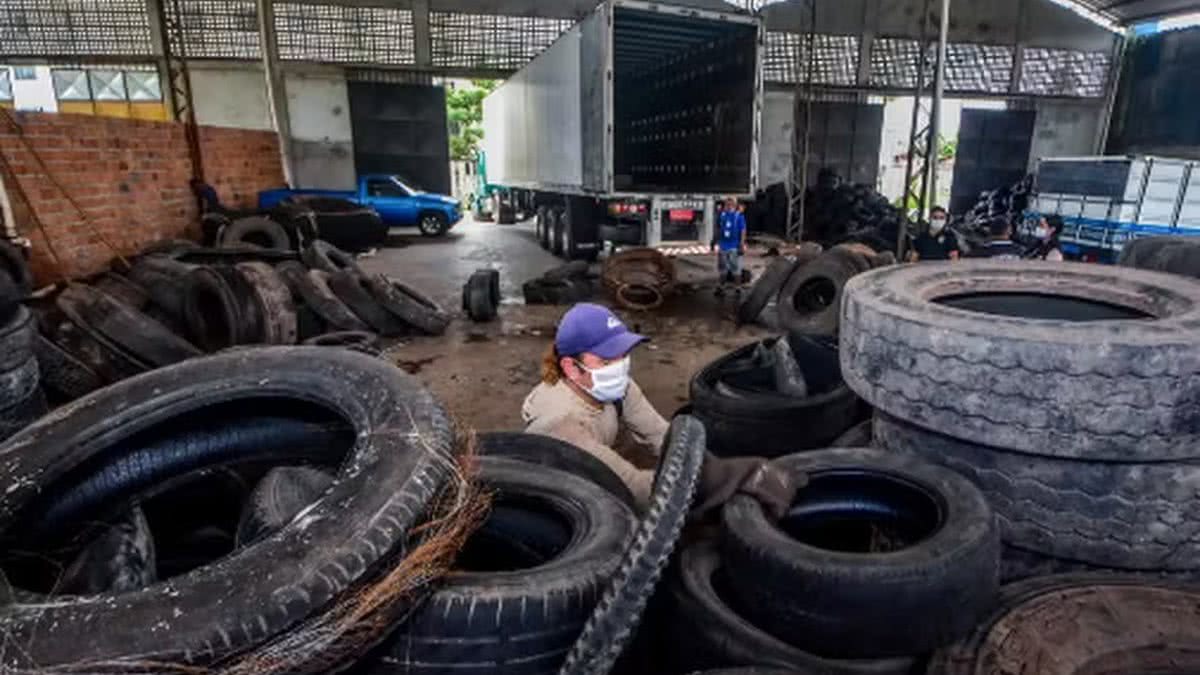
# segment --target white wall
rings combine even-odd
[[[0,68],[9,68],[9,80],[12,86],[13,100],[14,105],[17,110],[23,110],[49,112],[57,112],[58,106],[51,76],[51,70],[49,66],[33,66],[36,73],[36,78],[32,80],[18,80],[15,75],[14,66],[7,66],[0,63]]]
[[[794,93],[788,92],[769,91],[764,93],[759,159],[759,187],[764,188],[776,183],[787,183],[790,179],[792,167],[792,147],[794,136]]]
[[[291,123],[294,179],[298,187],[322,189],[352,189],[356,181],[351,123],[347,84],[344,73],[340,68],[328,68],[285,73],[285,86]]]
[[[261,69],[255,66],[241,64],[227,65],[197,63],[189,65],[197,124],[250,129],[273,130],[267,99],[265,78]]]

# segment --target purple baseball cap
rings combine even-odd
[[[614,359],[622,356],[647,338],[629,331],[622,321],[607,308],[600,305],[589,303],[579,303],[566,312],[559,323],[555,339],[556,350],[562,356],[575,356],[589,351],[604,359]]]

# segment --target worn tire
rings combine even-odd
[[[532,675],[556,673],[598,600],[608,579],[616,572],[626,543],[635,526],[632,512],[604,489],[569,473],[498,457],[480,458],[480,481],[496,493],[492,512],[459,555],[478,565],[485,553],[496,555],[496,546],[511,548],[510,555],[524,563],[506,571],[457,571],[448,576],[444,585],[396,631],[383,651],[383,662],[368,670],[368,674],[460,672]]]
[[[875,421],[875,436],[880,446],[897,451],[907,451],[943,465],[969,478],[984,491],[997,513],[1005,541],[1017,547],[1055,557],[1101,566],[1137,570],[1200,570],[1200,505],[1196,505],[1193,486],[1200,481],[1200,465],[1193,461],[1147,463],[1098,461],[1036,456],[961,441],[902,422],[887,414],[878,414]]]
[[[340,332],[326,333],[312,337],[304,341],[305,345],[329,347],[340,347],[357,351],[377,357],[381,353],[378,344],[378,336],[373,333],[362,331],[342,331]]]
[[[63,403],[73,400],[102,387],[104,383],[100,376],[85,363],[57,344],[40,335],[36,335],[34,345],[41,384],[56,402]]]
[[[265,331],[264,326],[265,318],[257,298],[254,288],[244,275],[237,270],[235,265],[214,265],[211,269],[221,277],[232,291],[232,297],[236,300],[237,308],[239,340],[238,344],[255,344],[260,340]]]
[[[237,547],[246,546],[282,528],[306,507],[315,502],[334,480],[334,474],[329,471],[309,466],[285,466],[271,469],[257,483],[248,498],[237,526],[235,538]]]
[[[911,656],[929,651],[963,636],[990,607],[998,588],[1000,537],[995,517],[983,494],[966,479],[944,468],[907,455],[866,448],[839,448],[782,457],[771,464],[797,478],[809,478],[788,515],[796,520],[771,523],[757,499],[736,495],[723,509],[722,555],[730,584],[749,619],[788,643],[827,656],[846,658]],[[811,537],[845,537],[826,545],[797,539],[783,528],[805,528]],[[901,547],[882,552],[871,552],[889,534],[905,538]],[[861,530],[848,530],[846,520],[862,522]],[[879,526],[880,513],[890,517],[889,528]]]
[[[251,406],[261,397],[290,398],[322,405],[347,421],[356,440],[328,493],[308,510],[311,516],[198,571],[149,588],[122,594],[60,599],[53,603],[12,603],[0,607],[0,628],[23,648],[5,653],[4,666],[16,670],[55,669],[81,663],[112,663],[117,670],[133,668],[151,658],[158,662],[203,667],[261,644],[313,618],[391,564],[392,557],[405,548],[411,529],[422,521],[452,471],[452,427],[446,412],[416,379],[377,359],[341,350],[304,347],[267,347],[253,350],[235,350],[157,370],[91,394],[59,410],[0,445],[2,482],[10,487],[0,502],[0,532],[10,532],[29,503],[74,469],[139,432],[217,404],[242,401]]]
[[[163,255],[141,257],[133,263],[126,277],[141,287],[149,297],[150,303],[163,311],[174,320],[181,320],[183,315],[183,289],[187,275],[193,270],[194,266]],[[143,307],[141,311],[146,311],[147,307]]]
[[[315,313],[326,324],[337,331],[369,331],[370,327],[355,315],[345,303],[339,299],[329,287],[329,273],[318,270],[308,270],[298,263],[286,262],[277,266],[276,271],[288,285],[294,296]]]
[[[783,328],[792,333],[833,336],[839,333],[839,313],[845,286],[849,280],[869,267],[866,257],[849,250],[835,247],[813,260],[796,268],[781,289],[778,298],[779,319]]]
[[[1089,672],[1151,672],[1164,675],[1190,675],[1200,671],[1200,654],[1194,646],[1200,643],[1200,623],[1179,618],[1193,615],[1200,604],[1200,586],[1193,583],[1158,581],[1108,575],[1060,575],[1031,580],[1006,587],[996,608],[966,639],[936,653],[929,662],[928,675],[982,675],[1036,667],[1038,675],[1072,675]]]
[[[756,456],[775,457],[803,450],[825,447],[860,419],[860,400],[841,380],[836,354],[818,350],[809,343],[791,339],[792,347],[810,384],[810,396],[801,398],[766,392],[744,397],[730,396],[720,385],[728,368],[752,354],[759,342],[732,351],[700,370],[690,383],[690,396],[694,413],[706,426],[710,451],[721,456]],[[762,341],[769,347],[777,337]]]
[[[571,304],[591,297],[593,290],[590,283],[583,283],[575,280],[553,281],[537,278],[523,283],[522,290],[525,304],[530,305],[544,304],[553,305],[562,305]]]
[[[671,589],[672,612],[665,642],[671,672],[686,673],[708,668],[750,666],[783,668],[785,672],[818,675],[910,675],[914,664],[911,658],[838,660],[817,656],[781,641],[744,618],[730,603],[731,596],[718,550],[714,542],[702,541],[687,547],[681,554]]]
[[[286,229],[278,223],[266,217],[258,216],[252,216],[235,220],[221,232],[218,248],[252,245],[267,249],[292,250],[292,242]]]
[[[965,440],[1039,455],[1123,462],[1195,458],[1200,441],[1200,347],[1194,336],[1200,328],[1200,281],[1127,268],[1033,262],[963,261],[884,268],[862,275],[847,285],[840,359],[848,384],[873,406],[897,418]],[[948,297],[998,305],[988,313],[963,309],[932,301]],[[1031,319],[1022,317],[1035,313],[1106,320]],[[1127,319],[1132,311],[1155,318]]]
[[[798,263],[794,257],[780,257],[773,261],[754,284],[745,299],[738,307],[738,321],[742,324],[747,324],[755,322],[770,300],[778,294],[780,289],[783,285],[794,272]]]
[[[262,325],[263,330],[260,341],[266,344],[285,345],[295,345],[298,340],[298,332],[296,310],[292,295],[287,285],[271,266],[258,262],[248,262],[235,265],[237,271],[247,282],[252,289],[263,320]]]
[[[1166,249],[1181,245],[1194,247],[1196,243],[1192,237],[1182,236],[1154,236],[1138,238],[1125,243],[1117,259],[1117,264],[1122,266],[1155,271],[1174,272],[1174,270],[1164,269],[1157,264],[1155,258]]]
[[[847,431],[830,443],[830,447],[872,447],[874,444],[873,425],[872,420],[868,419],[853,426],[846,430]]]
[[[361,269],[352,255],[323,240],[315,240],[302,253],[302,260],[311,269],[324,271],[330,274],[334,274],[343,270],[351,270],[362,273]]]
[[[10,370],[27,362],[34,354],[34,342],[37,332],[33,319],[32,313],[24,307],[18,307],[17,311],[0,324],[0,371]]]
[[[105,272],[96,279],[92,284],[94,288],[111,296],[138,310],[143,310],[150,301],[150,297],[141,286],[122,275],[112,272]]]
[[[465,307],[468,317],[474,322],[489,322],[497,317],[497,306],[493,303],[492,282],[491,275],[480,273],[485,271],[476,271],[468,280],[463,290]]]
[[[628,486],[610,467],[592,455],[574,445],[550,436],[518,432],[489,432],[478,435],[477,452],[484,456],[494,456],[523,461],[534,465],[545,466],[575,474],[603,487],[632,509],[637,509],[637,502]]]
[[[46,413],[48,409],[44,394],[40,386],[40,377],[38,361],[31,355],[25,362],[12,369],[0,372],[0,440],[8,438]]]
[[[405,323],[429,335],[440,335],[444,333],[450,321],[449,315],[427,295],[397,280],[376,274],[365,275],[367,285],[376,301],[386,310],[400,319]]]
[[[0,271],[7,272],[16,287],[17,293],[23,298],[33,291],[33,279],[27,261],[21,248],[7,241],[0,241]]]
[[[186,280],[184,286],[183,319],[189,336],[193,343],[210,352],[253,341],[255,336],[247,335],[241,314],[241,303],[238,296],[222,274],[206,265],[191,271]]]
[[[569,653],[560,673],[564,675],[602,675],[608,673],[632,637],[641,619],[642,614],[675,547],[693,499],[705,454],[704,427],[694,417],[680,416],[672,420],[650,497],[649,507],[639,523],[634,537],[623,555],[620,568],[608,582],[604,594]]]
[[[95,339],[126,356],[128,362],[144,365],[146,369],[165,366],[200,355],[200,350],[155,320],[92,288],[77,284],[69,287],[60,294],[59,305],[66,312],[69,305],[71,319]]]
[[[367,277],[351,269],[347,269],[330,275],[328,279],[329,288],[356,316],[381,336],[390,337],[409,334],[409,328],[401,319],[385,309],[376,299],[371,292]]]
[[[580,260],[573,260],[557,267],[551,269],[547,271],[542,275],[542,279],[553,282],[566,281],[585,276],[589,273],[589,265],[586,261]]]

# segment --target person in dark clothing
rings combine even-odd
[[[1055,262],[1062,262],[1064,258],[1061,250],[1060,239],[1065,223],[1060,215],[1052,215],[1040,219],[1035,235],[1040,242],[1031,254],[1031,258]]]
[[[973,251],[971,257],[978,258],[987,258],[1001,260],[1019,260],[1023,258],[1023,251],[1021,246],[1011,240],[1012,230],[1011,224],[1006,216],[997,216],[989,223],[988,228],[990,238],[984,245]]]
[[[204,213],[214,213],[223,214],[227,211],[221,204],[217,193],[214,187],[196,178],[192,178],[189,182],[191,188],[196,197],[200,200],[202,207]]]
[[[962,255],[957,235],[946,228],[948,221],[948,212],[942,207],[936,206],[931,209],[928,227],[914,239],[910,257],[911,261],[957,260]]]

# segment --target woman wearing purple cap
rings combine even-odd
[[[658,456],[669,426],[631,378],[630,352],[647,338],[632,332],[605,306],[580,302],[561,318],[554,342],[546,349],[541,368],[542,380],[526,398],[521,411],[527,432],[551,436],[582,448],[608,465],[628,486],[640,505],[648,504],[655,472],[638,468],[612,448],[622,427],[634,440]],[[796,487],[784,473],[764,481],[765,461],[760,458],[718,458],[707,455],[700,479],[698,502],[703,508],[716,506],[737,491],[749,492],[760,498],[772,511],[783,512],[790,504]]]

